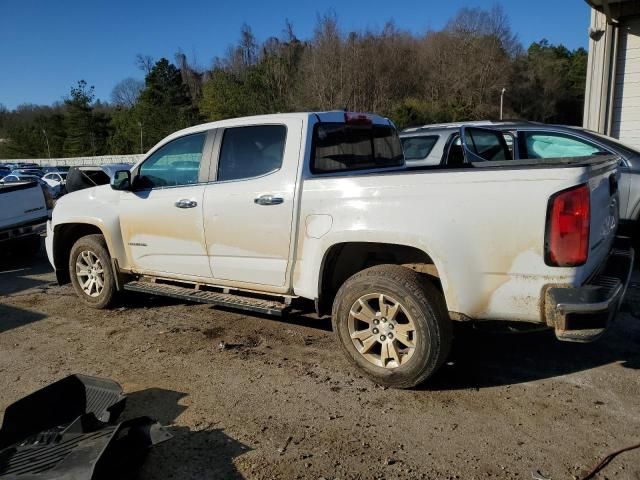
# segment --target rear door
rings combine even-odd
[[[287,291],[286,278],[289,264],[297,175],[301,153],[302,119],[284,118],[279,123],[235,126],[219,130],[214,147],[214,182],[208,185],[204,193],[204,226],[209,262],[213,276],[219,284],[250,287],[254,283],[275,292]]]

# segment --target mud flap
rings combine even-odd
[[[6,408],[0,434],[0,478],[22,480],[49,479],[72,480],[122,478],[131,478],[135,475],[150,447],[172,437],[156,421],[148,417],[140,417],[120,423],[115,423],[125,407],[126,398],[119,384],[110,380],[80,375],[71,375],[29,395]]]

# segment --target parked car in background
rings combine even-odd
[[[119,290],[130,290],[281,316],[292,309],[332,315],[333,329],[343,352],[356,368],[380,384],[399,388],[415,386],[433,374],[446,360],[452,341],[453,321],[516,321],[525,326],[553,328],[559,340],[584,342],[598,339],[618,312],[630,275],[634,252],[624,239],[616,238],[618,157],[597,155],[579,159],[536,160],[515,164],[502,161],[511,155],[501,132],[476,127],[458,129],[464,156],[479,166],[463,170],[407,170],[396,129],[388,119],[373,115],[337,111],[331,112],[278,114],[225,120],[178,131],[158,143],[138,164],[115,172],[110,184],[73,192],[60,199],[47,226],[46,249],[60,284],[70,282],[83,304],[102,309],[113,303]]]
[[[533,122],[500,122],[483,121],[475,122],[429,125],[405,130],[400,134],[408,167],[431,167],[438,166],[459,167],[470,166],[470,161],[464,156],[459,135],[460,126],[479,126],[501,131],[509,151],[508,159],[531,160],[553,158],[573,158],[596,155],[617,155],[620,159],[619,207],[621,224],[626,227],[640,228],[640,152],[634,148],[626,145],[613,138],[579,127],[545,124]]]
[[[70,167],[68,166],[43,166],[39,168],[45,173],[62,172],[68,172],[68,171]]]
[[[45,194],[45,189],[36,180],[28,181],[0,182],[0,237],[0,253],[14,253],[35,254],[40,247],[41,234],[45,231],[46,222],[50,211],[53,207],[52,199]]]
[[[101,185],[109,184],[114,173],[119,170],[130,168],[130,164],[108,164],[97,166],[75,166],[70,168],[67,174],[65,185],[66,190],[68,193]]]
[[[53,187],[63,187],[66,182],[67,172],[59,172],[55,171],[53,172],[45,173],[41,180],[43,180]]]
[[[39,184],[44,191],[46,196],[54,200],[58,198],[64,194],[64,190],[62,185],[52,186],[41,178],[34,175],[22,175],[10,174],[0,180],[0,183],[5,184],[15,183],[34,182]]]
[[[0,180],[0,182],[5,183],[11,183],[30,182],[34,182],[38,183],[41,179],[34,175],[12,173],[7,175]]]
[[[19,169],[14,169],[11,173],[15,175],[25,175],[36,176],[40,178],[44,175],[44,173],[41,169],[37,168],[17,168]]]

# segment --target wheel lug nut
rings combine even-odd
[[[379,332],[380,331],[376,328],[373,328],[373,332],[374,334],[378,334]]]
[[[377,325],[379,324],[379,320],[375,319],[374,318],[373,322],[376,326]]]
[[[394,327],[393,323],[390,323],[388,327],[388,328],[393,329]]]
[[[381,318],[382,322],[386,322],[388,320],[384,317]]]
[[[393,339],[393,335],[392,333],[388,333],[388,337],[389,339]]]
[[[380,338],[381,341],[385,341],[386,339],[385,335],[381,335]]]

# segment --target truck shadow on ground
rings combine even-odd
[[[7,305],[0,304],[0,334],[12,329],[20,327],[46,318],[46,315],[39,313]]]
[[[43,251],[42,251],[34,257],[27,258],[19,256],[7,254],[0,256],[0,297],[17,293],[33,288],[51,284],[49,282],[29,277],[45,274],[51,272],[52,268],[47,261]]]
[[[199,478],[211,478],[240,479],[244,478],[238,471],[233,463],[234,458],[248,452],[250,448],[227,435],[222,429],[204,426],[202,430],[193,431],[188,427],[174,425],[176,418],[189,407],[180,404],[180,400],[188,395],[186,393],[158,388],[151,388],[127,394],[127,406],[125,412],[127,417],[146,415],[157,419],[161,424],[166,425],[173,438],[152,448],[137,478],[141,479],[172,478],[176,479]]]
[[[422,389],[429,390],[451,390],[500,386],[554,378],[560,376],[580,372],[611,363],[619,363],[623,368],[640,369],[640,322],[628,314],[620,314],[615,325],[604,337],[594,343],[584,344],[561,342],[556,339],[553,331],[516,334],[502,334],[460,330],[456,336],[453,348],[447,363]]]

